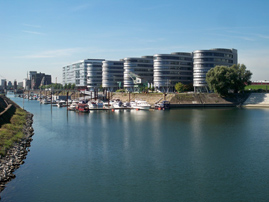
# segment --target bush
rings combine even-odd
[[[115,91],[117,92],[125,92],[125,89],[119,89],[117,90]]]

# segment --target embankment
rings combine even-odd
[[[19,141],[14,143],[7,151],[4,157],[0,155],[0,193],[5,187],[6,183],[16,177],[13,173],[21,164],[23,164],[27,154],[29,150],[30,144],[32,140],[33,132],[32,124],[33,122],[33,116],[32,114],[27,112],[25,124],[22,126],[23,138]],[[5,120],[8,124],[10,121],[10,119],[15,112],[13,113],[14,109],[19,108],[17,104],[13,102],[9,99],[3,96],[0,97],[1,103],[6,102],[7,107],[3,110],[2,111],[1,116],[1,120]],[[5,105],[1,105],[2,108]]]
[[[200,94],[192,93],[181,93],[169,94],[165,95],[160,93],[150,93],[146,94],[142,93],[130,93],[130,95],[127,93],[113,93],[112,98],[113,99],[120,99],[124,102],[129,100],[129,95],[130,97],[130,101],[137,99],[138,100],[144,100],[146,101],[153,106],[156,103],[160,102],[164,100],[170,101],[171,107],[171,108],[188,107],[234,107],[241,104],[246,100],[249,95],[250,94],[237,94],[228,98],[226,98],[222,97],[217,94],[213,93],[198,93]]]

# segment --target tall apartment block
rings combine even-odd
[[[1,86],[4,88],[6,88],[6,79],[1,79]]]
[[[174,52],[176,53],[166,54],[158,54],[154,55],[154,87],[162,92],[173,91],[176,83],[180,82],[184,84],[187,84],[192,83],[193,74],[192,61],[192,53],[180,52]]]
[[[123,79],[124,65],[124,61],[117,61],[107,60],[102,62],[102,87],[107,89],[108,91],[112,92],[119,88],[123,87]]]
[[[63,85],[71,83],[72,84],[76,84],[76,86],[80,88],[84,88],[88,87],[93,88],[99,85],[101,85],[102,81],[102,73],[100,76],[100,71],[102,72],[102,61],[104,61],[104,59],[85,59],[72,64],[66,66],[62,68],[63,72]]]
[[[133,91],[135,84],[133,79],[133,75],[136,75],[140,77],[144,83],[153,83],[153,56],[142,56],[141,58],[131,57],[124,58],[124,88],[127,88],[128,91]]]
[[[226,49],[216,48],[218,49],[202,50],[197,50],[193,52],[193,84],[195,92],[199,92],[208,91],[207,87],[208,87],[207,83],[206,82],[206,73],[212,68],[213,68],[218,65],[231,66],[234,64],[237,64],[237,50],[235,49]]]

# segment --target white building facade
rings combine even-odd
[[[95,71],[95,68],[99,69],[101,68],[102,70],[102,61],[104,61],[104,59],[85,59],[69,65],[65,66],[62,68],[63,76],[63,85],[68,84],[76,84],[76,86],[82,88],[86,88],[87,86],[92,86],[91,84],[95,85],[95,83],[93,83],[93,74],[92,72]],[[88,70],[90,70],[92,74],[88,74]]]
[[[124,61],[117,61],[107,60],[102,62],[102,87],[106,89],[111,92],[112,92],[122,87],[123,87],[123,79],[124,65]]]
[[[192,57],[192,53],[180,52],[174,52],[176,53],[166,54],[158,54],[154,55],[154,87],[158,90],[164,92],[173,91],[176,83],[180,82],[184,84],[188,84],[192,83],[193,74]]]
[[[101,60],[93,60],[89,63],[87,65],[87,87],[90,91],[94,91],[96,89],[101,87],[102,85],[102,62],[106,60],[103,59]]]
[[[218,65],[228,66],[232,66],[233,64],[237,64],[238,57],[237,54],[237,50],[235,49],[230,49],[216,48],[218,49],[202,50],[197,50],[193,52],[193,84],[195,92],[201,92],[208,91],[208,86],[206,80],[206,73],[212,68],[213,68]]]
[[[130,57],[124,58],[124,88],[125,88],[129,91],[133,91],[136,85],[134,81],[134,79],[135,75],[139,77],[140,78],[142,83],[152,84],[153,82],[153,56],[143,56],[140,58],[134,57]]]

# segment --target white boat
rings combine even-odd
[[[46,99],[42,99],[41,102],[41,104],[50,104],[51,103],[50,100]]]
[[[97,108],[97,104],[96,103],[92,101],[88,101],[89,110],[90,109],[92,109]]]
[[[118,100],[112,100],[111,102],[111,106],[114,108],[122,108],[123,102],[122,104],[121,100],[117,99]]]
[[[76,109],[76,107],[79,103],[79,101],[73,100],[71,104],[68,108],[68,110],[73,111],[77,110]]]
[[[127,108],[125,107],[131,107],[131,106],[130,102],[125,102],[123,103],[123,107]]]
[[[151,105],[149,104],[145,101],[140,100],[137,100],[130,102],[131,107],[135,109],[148,110],[150,109]]]
[[[56,106],[60,108],[61,107],[66,107],[67,105],[66,106],[66,101],[64,100],[59,100],[56,105],[58,105]]]
[[[104,105],[103,101],[99,100],[95,103],[97,104],[97,108],[103,108]]]

